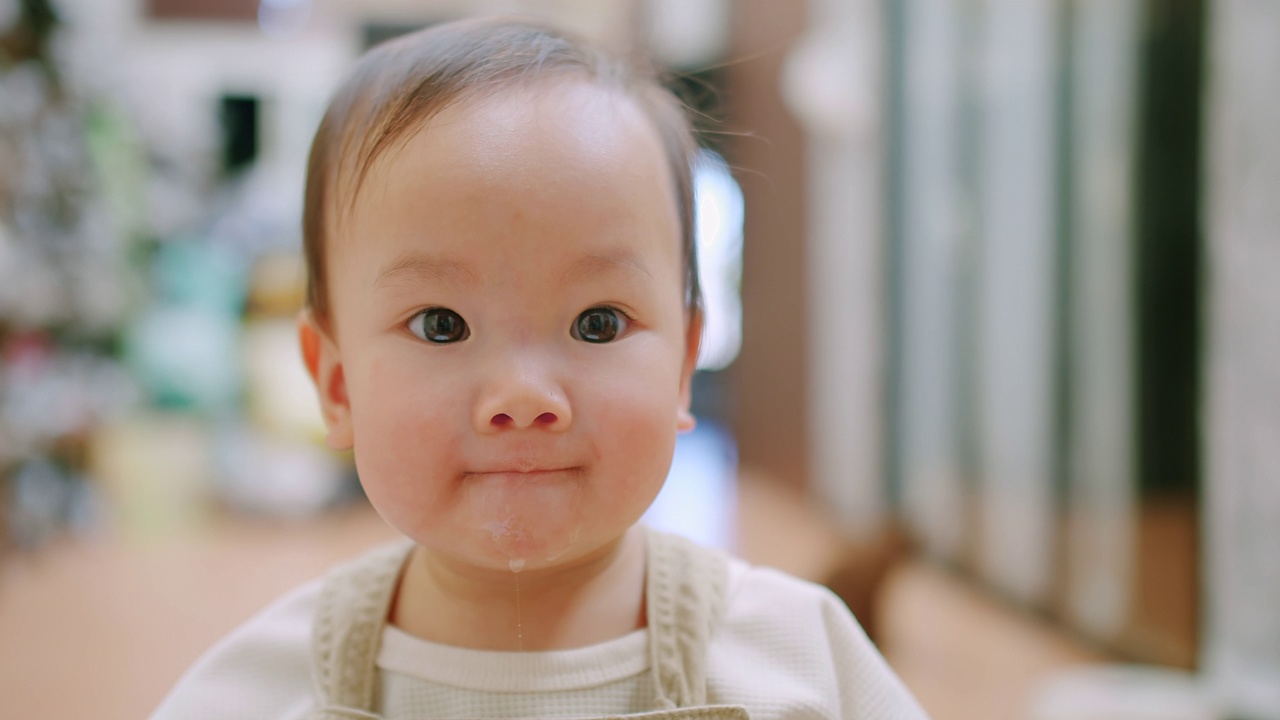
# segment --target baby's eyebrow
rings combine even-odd
[[[652,280],[652,276],[648,269],[629,252],[609,253],[588,255],[576,261],[567,269],[562,278],[563,282],[578,277],[588,277],[600,274],[606,274],[622,270],[639,273]]]
[[[429,254],[417,252],[410,252],[401,255],[380,272],[374,283],[377,289],[393,284],[399,277],[410,276],[416,279],[424,279],[439,282],[461,282],[469,284],[477,284],[480,278],[478,273],[465,263]]]

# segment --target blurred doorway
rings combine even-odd
[[[890,5],[890,307],[889,482],[900,511],[934,556],[964,569],[1018,604],[1044,613],[1132,659],[1183,666],[1195,663],[1198,614],[1199,395],[1200,138],[1202,3],[1165,0],[908,1]]]

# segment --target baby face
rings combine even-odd
[[[424,129],[385,153],[374,166],[329,250],[332,335],[304,320],[303,338],[317,381],[333,447],[353,449],[360,478],[373,505],[387,521],[430,551],[474,567],[507,570],[512,561],[532,569],[584,557],[615,543],[653,501],[668,471],[677,430],[691,427],[688,386],[698,343],[683,303],[683,262],[674,187],[657,132],[639,108],[625,97],[579,81],[557,81],[523,90],[464,100],[433,116]]]

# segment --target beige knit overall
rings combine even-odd
[[[673,535],[650,530],[647,534],[646,607],[649,633],[650,668],[658,694],[650,711],[621,717],[646,720],[749,720],[742,706],[706,706],[706,661],[710,634],[723,609],[727,570],[726,557]],[[313,627],[313,672],[321,698],[312,720],[343,720],[378,718],[372,711],[378,678],[376,663],[383,627],[402,567],[413,544],[399,543],[380,549],[333,571],[327,578],[320,595]]]

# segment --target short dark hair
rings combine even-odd
[[[364,55],[333,97],[312,142],[307,174],[303,218],[303,242],[308,271],[307,305],[324,327],[330,324],[325,258],[337,208],[350,208],[371,166],[387,149],[444,108],[467,97],[534,80],[578,76],[623,93],[634,100],[658,130],[675,181],[684,263],[684,303],[691,317],[701,304],[696,257],[692,166],[698,148],[686,108],[647,63],[630,61],[554,28],[523,19],[481,18],[444,23],[385,42]]]

